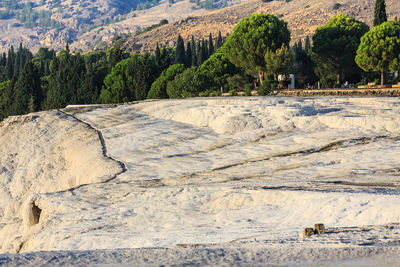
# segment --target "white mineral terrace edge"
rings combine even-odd
[[[46,252],[15,255],[7,254],[0,255],[0,265],[49,263],[55,257],[58,263],[71,264],[71,256],[79,263],[118,264],[131,263],[142,264],[222,264],[232,263],[253,264],[304,264],[377,265],[392,265],[400,259],[400,103],[399,98],[334,97],[290,98],[280,97],[235,97],[153,101],[113,106],[78,106],[8,118],[0,125],[0,253]],[[316,223],[324,223],[328,233],[303,239],[299,235],[305,227],[311,227]]]

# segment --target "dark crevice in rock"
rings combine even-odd
[[[31,215],[32,213],[32,225],[38,224],[40,219],[40,215],[42,211],[36,204],[34,201],[32,204]]]

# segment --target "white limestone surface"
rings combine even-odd
[[[27,224],[7,233],[10,226],[25,218],[18,212],[3,212],[0,239],[2,252],[53,251],[171,248],[174,252],[193,248],[262,250],[267,248],[282,251],[282,255],[293,249],[334,249],[327,255],[333,259],[349,250],[360,251],[363,258],[368,258],[368,249],[384,248],[393,249],[400,243],[400,177],[400,102],[398,98],[340,97],[289,98],[277,97],[233,97],[155,101],[121,105],[114,107],[70,107],[64,110],[68,115],[55,111],[40,113],[37,118],[29,122],[30,127],[51,129],[29,142],[29,130],[17,131],[27,123],[16,123],[10,131],[5,123],[0,130],[0,142],[11,147],[6,149],[1,148],[1,166],[12,166],[13,150],[25,146],[33,146],[37,149],[18,149],[18,155],[24,155],[24,161],[11,171],[0,172],[1,200],[6,201],[33,202],[42,210],[38,224]],[[316,223],[325,223],[328,234],[304,239],[298,235],[306,227],[311,227]],[[17,180],[29,180],[30,186],[24,185],[22,194],[11,193],[11,183]],[[35,151],[40,151],[44,160],[28,163],[28,158],[35,158]],[[19,173],[39,169],[42,165],[51,167],[28,176]],[[275,252],[267,262],[282,262]],[[68,124],[68,131],[62,131],[61,123]],[[30,197],[22,196],[25,192],[33,193]],[[47,182],[55,185],[50,186],[41,187]],[[82,136],[85,131],[89,137]]]

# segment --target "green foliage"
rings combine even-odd
[[[155,78],[157,70],[157,67],[153,58],[147,55],[142,56],[136,54],[131,57],[118,63],[112,70],[110,74],[106,76],[104,83],[105,85],[100,94],[100,99],[102,103],[117,103],[145,99],[152,83]]]
[[[289,72],[294,74],[296,79],[296,84],[299,88],[303,88],[309,85],[313,85],[317,80],[316,76],[314,72],[314,67],[309,51],[309,43],[306,38],[306,46],[304,48],[301,40],[294,44],[293,51],[294,49],[294,61],[293,65],[290,69]]]
[[[160,48],[158,53],[156,49],[155,58],[156,64],[157,64],[160,70],[164,70],[174,63],[175,55],[175,51],[173,48],[169,47],[162,47],[161,50]]]
[[[341,6],[341,4],[339,3],[335,3],[333,6],[333,10],[338,10]]]
[[[281,48],[279,48],[275,51],[268,49],[265,55],[266,68],[267,72],[268,73],[276,75],[279,74],[285,73],[292,63],[294,56],[292,52],[283,44]]]
[[[212,85],[218,88],[223,87],[227,82],[227,78],[233,75],[238,73],[239,71],[227,58],[220,50],[215,53],[199,67],[198,72],[208,78]]]
[[[49,50],[49,49],[45,47],[41,47],[36,54],[33,59],[33,62],[36,67],[39,71],[42,77],[43,76],[48,76],[50,73],[50,63],[53,58],[55,55],[55,51],[53,50]]]
[[[318,65],[323,64],[325,69],[329,72],[336,74],[338,78],[337,83],[341,82],[344,74],[353,74],[359,70],[354,60],[358,46],[360,42],[360,38],[370,29],[365,23],[358,21],[351,17],[344,14],[340,14],[328,21],[327,24],[317,29],[313,37],[313,47],[312,45],[313,58]]]
[[[159,27],[164,25],[167,24],[168,24],[168,20],[164,19],[162,19],[158,24],[154,24],[150,26],[136,32],[135,35],[136,36],[140,35],[141,34],[145,33]]]
[[[290,39],[290,33],[287,27],[287,23],[270,14],[254,14],[244,19],[237,25],[235,27],[232,34],[228,38],[224,46],[224,53],[230,61],[238,67],[243,68],[247,73],[252,74],[263,72],[266,71],[265,54],[268,48],[273,52],[284,44],[288,47]]]
[[[184,41],[183,39],[179,34],[177,40],[177,45],[175,51],[175,64],[185,64],[185,50]]]
[[[193,97],[197,96],[199,92],[204,90],[205,88],[209,88],[209,81],[205,76],[201,74],[196,72],[196,67],[191,67],[193,68],[186,69],[183,73],[179,74],[175,77],[173,81],[168,82],[167,87],[167,93],[170,98],[180,98]]]
[[[230,91],[229,89],[228,95],[231,96],[237,96],[238,94],[237,90],[235,89],[231,89]]]
[[[221,96],[221,92],[216,90],[212,91],[209,95],[209,97],[214,97]]]
[[[379,71],[382,73],[381,84],[383,84],[383,72],[389,70],[395,71],[400,69],[400,22],[394,21],[389,21],[377,26],[363,36],[359,47],[357,51],[357,55],[355,59],[356,63],[365,71]]]
[[[386,7],[385,0],[376,0],[375,4],[374,15],[374,19],[373,23],[374,27],[379,25],[387,21]]]
[[[227,83],[230,89],[240,90],[244,89],[245,85],[249,82],[247,78],[241,74],[234,74],[236,75],[229,76],[227,79]]]
[[[267,80],[263,81],[265,82],[259,86],[258,85],[257,92],[259,96],[263,96],[270,95],[272,92],[276,87],[276,82],[267,79]]]
[[[23,68],[20,76],[15,85],[15,99],[13,113],[16,114],[24,114],[29,112],[38,111],[40,108],[40,104],[42,100],[42,95],[40,81],[40,76],[39,72],[36,68],[32,63],[28,61]]]
[[[11,94],[13,93],[13,91],[12,84],[10,80],[7,80],[0,83],[0,121],[2,120],[11,113],[11,107],[13,98]]]
[[[176,65],[171,65],[168,69],[164,70],[161,74],[152,84],[149,92],[147,96],[148,99],[153,99],[168,98],[167,90],[167,86],[168,82],[174,80],[175,76],[181,73],[185,70],[185,66],[182,64],[174,64]]]

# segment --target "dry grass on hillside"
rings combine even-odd
[[[354,17],[371,25],[373,19],[374,1],[368,0],[339,0],[335,1],[327,0],[316,1],[304,0],[292,0],[291,2],[277,1],[264,3],[259,0],[251,0],[243,4],[230,7],[205,14],[191,17],[161,27],[135,37],[129,38],[125,44],[125,48],[129,50],[133,47],[140,47],[140,51],[152,51],[155,47],[157,42],[166,45],[174,45],[178,35],[179,34],[188,41],[192,34],[196,39],[203,38],[207,38],[210,32],[211,32],[215,38],[220,30],[223,36],[232,32],[233,28],[242,18],[246,17],[255,12],[262,13],[272,13],[287,21],[289,27],[292,32],[292,40],[294,41],[305,38],[312,35],[317,27],[323,25],[331,18],[339,13],[345,13]],[[393,20],[395,16],[400,17],[400,4],[399,0],[386,0],[388,17]],[[333,5],[338,2],[340,6],[338,10],[334,10]]]

